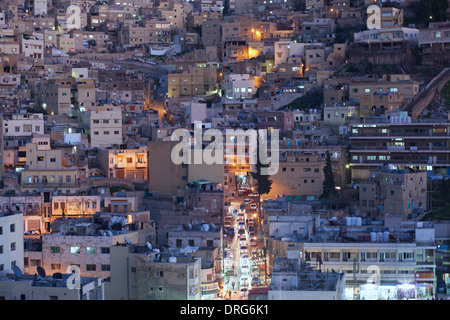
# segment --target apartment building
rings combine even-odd
[[[33,35],[31,36],[21,35],[23,36],[19,37],[20,51],[22,53],[27,57],[31,57],[38,60],[42,60],[44,57],[44,41],[42,36],[38,34],[33,33]]]
[[[443,22],[438,22],[434,23],[430,23],[428,29],[419,29],[419,41],[418,45],[425,52],[431,52],[433,46],[440,46],[444,52],[445,51],[449,50],[450,42],[450,29],[447,23]]]
[[[347,117],[359,116],[360,110],[359,105],[355,105],[351,103],[339,102],[332,106],[328,106],[324,107],[324,125],[331,126],[341,126],[345,125]]]
[[[180,197],[184,197],[184,192],[188,178],[188,164],[175,164],[171,161],[167,161],[171,158],[172,151],[179,142],[175,141],[151,141],[148,146],[149,155],[148,159],[149,169],[149,192],[158,192],[171,194]],[[161,166],[161,162],[166,165]]]
[[[102,209],[100,196],[96,195],[83,195],[71,196],[59,195],[61,196],[54,195],[51,199],[51,213],[53,220],[62,217],[62,216],[75,218],[82,217],[87,217],[92,216],[98,212]]]
[[[376,50],[382,50],[386,48],[413,47],[417,45],[419,40],[419,29],[412,28],[398,27],[391,27],[393,28],[375,29],[358,32],[354,34],[354,43],[361,48],[369,51]]]
[[[402,108],[404,99],[405,99],[403,95],[396,93],[380,93],[374,92],[373,94],[369,94],[361,96],[359,103],[360,103],[359,114],[362,116],[378,116],[386,113],[398,111]]]
[[[448,145],[449,141],[448,136],[449,126],[448,122],[439,122],[423,120],[412,120],[408,117],[392,117],[388,119],[374,119],[365,123],[350,123],[350,163],[352,175],[352,179],[369,179],[371,170],[384,164],[391,164],[393,169],[404,169],[411,167],[420,171],[430,171],[436,174],[448,175]]]
[[[365,108],[366,104],[361,103],[362,97],[365,95],[377,93],[380,96],[375,96],[374,99],[379,99],[383,100],[383,96],[380,94],[397,94],[403,97],[403,102],[411,100],[419,91],[419,82],[411,79],[410,75],[402,74],[401,75],[391,74],[392,75],[387,75],[381,78],[352,78],[352,81],[348,84],[349,98],[350,101],[359,101],[361,106],[363,106],[362,111],[368,110],[372,110],[371,106],[367,103],[368,109]],[[395,101],[401,98],[398,96],[388,96],[387,99],[388,104],[383,105],[387,111],[389,106],[393,107],[397,105]],[[377,104],[375,100],[375,107]],[[381,108],[381,104],[379,108]]]
[[[197,66],[192,66],[188,70],[181,72],[169,73],[168,78],[168,85],[167,98],[175,98],[197,96],[208,95],[206,94],[216,92],[217,88],[217,84],[218,72],[216,67],[212,65],[203,67]]]
[[[31,142],[33,135],[38,134],[44,134],[44,119],[43,114],[31,114],[21,113],[19,114],[6,114],[2,116],[2,155],[3,165],[14,170],[16,168],[22,168],[26,163],[26,144]]]
[[[148,180],[148,152],[147,147],[143,146],[135,149],[115,149],[99,150],[99,163],[108,178],[119,179],[135,179]]]
[[[5,300],[64,300],[68,301],[87,300],[106,300],[105,295],[105,285],[101,278],[93,277],[79,277],[80,289],[75,289],[68,286],[71,281],[72,272],[63,274],[58,273],[37,278],[35,275],[24,274],[18,278],[14,278],[14,274],[10,272],[9,276],[0,278],[0,299]]]
[[[89,111],[84,112],[84,118],[89,119],[90,141],[91,148],[96,148],[103,149],[117,145],[121,145],[123,140],[122,125],[122,112],[120,106],[97,106]]]
[[[110,277],[110,248],[117,243],[126,243],[125,237],[130,241],[134,243],[138,243],[138,231],[128,232],[107,229],[99,231],[95,230],[99,227],[92,223],[92,217],[87,220],[74,219],[68,220],[56,220],[52,225],[52,234],[47,234],[42,236],[42,266],[47,272],[56,273],[65,273],[73,266],[77,266],[80,270],[81,276],[86,276],[106,278]]]
[[[8,271],[12,272],[13,266],[17,266],[20,270],[24,270],[24,258],[23,213],[8,214],[3,212],[0,215],[0,271]]]
[[[23,214],[23,231],[27,232],[31,230],[40,230],[42,231],[47,230],[46,223],[50,221],[49,216],[49,212],[45,210],[44,201],[43,197],[39,196],[4,196],[0,198],[0,206],[2,211],[11,214]]]
[[[422,213],[428,210],[427,181],[427,175],[425,171],[415,172],[410,169],[402,170],[391,170],[385,169],[374,173],[372,177],[369,181],[362,181],[359,190],[359,209],[362,216],[376,217],[379,213],[383,217],[387,215],[395,215],[399,216],[404,220],[411,219],[413,214]]]
[[[54,192],[70,194],[74,194],[79,185],[78,174],[78,170],[75,168],[67,168],[63,167],[62,158],[62,150],[39,150],[37,144],[33,143],[28,143],[26,146],[26,166],[21,175],[21,187],[23,192]]]
[[[272,188],[267,197],[275,198],[276,196],[289,195],[303,195],[316,199],[322,194],[322,186],[324,177],[323,173],[324,161],[317,154],[297,152],[287,152],[284,157],[280,157],[279,167],[278,172],[270,177],[272,181]]]
[[[42,106],[48,113],[53,114],[62,114],[73,115],[72,92],[73,79],[69,78],[66,79],[50,79],[46,81],[41,82],[39,88],[39,100]]]
[[[268,300],[345,300],[345,273],[320,272],[314,272],[312,268],[306,263],[299,262],[299,252],[293,248],[288,248],[288,258],[275,258],[268,294]],[[290,253],[295,251],[295,254]]]
[[[186,257],[184,252],[177,255],[171,255],[166,252],[154,252],[146,256],[139,256],[137,262],[136,274],[138,279],[137,284],[137,296],[139,300],[201,300],[202,291],[201,288],[201,259],[192,256]]]
[[[346,299],[378,300],[407,299],[430,299],[435,293],[435,259],[434,228],[431,224],[413,222],[412,224],[393,228],[387,228],[375,225],[367,226],[347,225],[346,230],[339,236],[338,230],[323,232],[316,233],[316,240],[303,242],[303,260],[310,263],[321,270],[331,270],[346,273]],[[338,239],[349,239],[350,237],[355,240],[348,242]],[[338,241],[332,241],[337,236]]]
[[[255,95],[262,81],[260,77],[255,76],[248,74],[229,74],[225,76],[225,81],[223,84],[223,89],[225,92],[225,97],[228,99],[252,99]]]

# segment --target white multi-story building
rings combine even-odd
[[[12,271],[13,266],[17,266],[22,271],[24,267],[24,249],[23,226],[23,213],[11,214],[0,213],[0,270]]]
[[[255,95],[258,88],[261,82],[261,77],[253,76],[249,74],[228,74],[226,78],[224,86],[225,90],[225,94],[227,99],[251,99]]]
[[[48,14],[47,13],[47,0],[34,0],[33,3],[33,13],[35,16]]]
[[[35,59],[42,60],[44,57],[44,39],[42,35],[34,34],[30,37],[27,37],[23,35],[19,38],[20,40],[20,47],[21,53],[22,53],[27,57],[31,57]]]
[[[110,106],[104,106],[100,107],[96,107],[94,110],[90,111],[90,130],[91,148],[98,148],[102,149],[122,144],[123,139],[122,134],[122,112],[120,107]]]

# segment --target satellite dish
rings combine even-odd
[[[17,278],[21,278],[23,274],[22,273],[22,272],[18,266],[14,265],[12,268],[12,269],[14,273]]]
[[[37,266],[37,271],[40,277],[45,278],[46,276],[45,270],[40,266]]]
[[[124,235],[124,240],[129,244],[131,245],[132,244],[130,240],[125,236]]]
[[[99,230],[99,231],[102,236],[106,236],[106,234],[104,230]]]
[[[152,250],[152,245],[148,242],[146,242],[147,246],[149,249],[150,250]]]

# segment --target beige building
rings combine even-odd
[[[100,150],[99,155],[99,159],[100,165],[105,172],[108,178],[121,179],[137,179],[148,180],[148,158],[147,160],[148,152],[146,146],[135,149],[116,149]]]
[[[360,101],[360,105],[359,112],[361,116],[377,116],[389,112],[394,112],[402,108],[404,98],[403,95],[396,93],[378,93],[374,93],[361,96]]]
[[[193,66],[188,71],[172,73],[169,73],[168,78],[168,93],[167,91],[168,98],[175,98],[197,96],[205,95],[209,92],[215,92],[217,88],[218,74],[216,67],[212,66],[201,67]]]
[[[61,196],[52,196],[51,203],[52,201],[52,207],[51,214],[54,219],[61,217],[63,214],[67,217],[84,217],[93,215],[101,210],[101,201],[100,196],[94,195],[67,196]]]
[[[390,171],[383,171],[375,172],[375,178],[370,181],[361,182],[359,190],[359,197],[360,211],[366,215],[371,216],[380,213],[383,215],[400,215],[404,221],[415,212],[422,212],[428,210],[427,191],[427,175],[425,171],[415,172],[407,170],[392,170]]]
[[[321,195],[324,176],[323,171],[324,162],[316,155],[303,153],[297,156],[292,154],[286,156],[286,158],[280,157],[279,171],[270,177],[272,181],[272,188],[268,196],[272,198],[284,195],[299,195],[312,196],[317,198]]]
[[[30,143],[26,145],[26,161],[27,169],[22,170],[21,181],[21,186],[23,191],[28,192],[54,192],[70,194],[75,193],[78,186],[79,186],[78,175],[78,170],[75,168],[64,168],[62,161],[62,150],[39,150],[37,145],[34,143]]]
[[[403,96],[405,100],[409,100],[415,96],[419,91],[419,82],[412,80],[410,76],[405,74],[398,75],[392,74],[379,79],[374,78],[372,79],[354,79],[349,84],[349,99],[355,101],[361,102],[363,95],[372,94],[376,93],[381,94],[397,94]],[[391,99],[395,99],[394,95]]]
[[[86,115],[90,118],[90,146],[93,148],[100,148],[100,149],[122,144],[123,140],[122,127],[122,112],[120,106],[97,106],[90,111],[86,111]]]
[[[184,164],[177,165],[170,161],[172,150],[179,142],[163,141],[151,141],[149,145],[148,161],[149,165],[149,192],[157,192],[166,193],[182,197],[184,196],[184,192],[188,178],[188,165],[182,165]]]

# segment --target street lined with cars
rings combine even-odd
[[[226,277],[225,282],[224,290],[229,293],[228,297],[242,299],[248,299],[248,293],[252,288],[262,286],[266,284],[264,277],[266,275],[261,271],[265,266],[263,256],[261,232],[258,222],[258,216],[255,210],[257,208],[252,199],[245,198],[240,201],[238,196],[230,204],[230,209],[225,219],[225,233],[226,241],[224,273]]]

